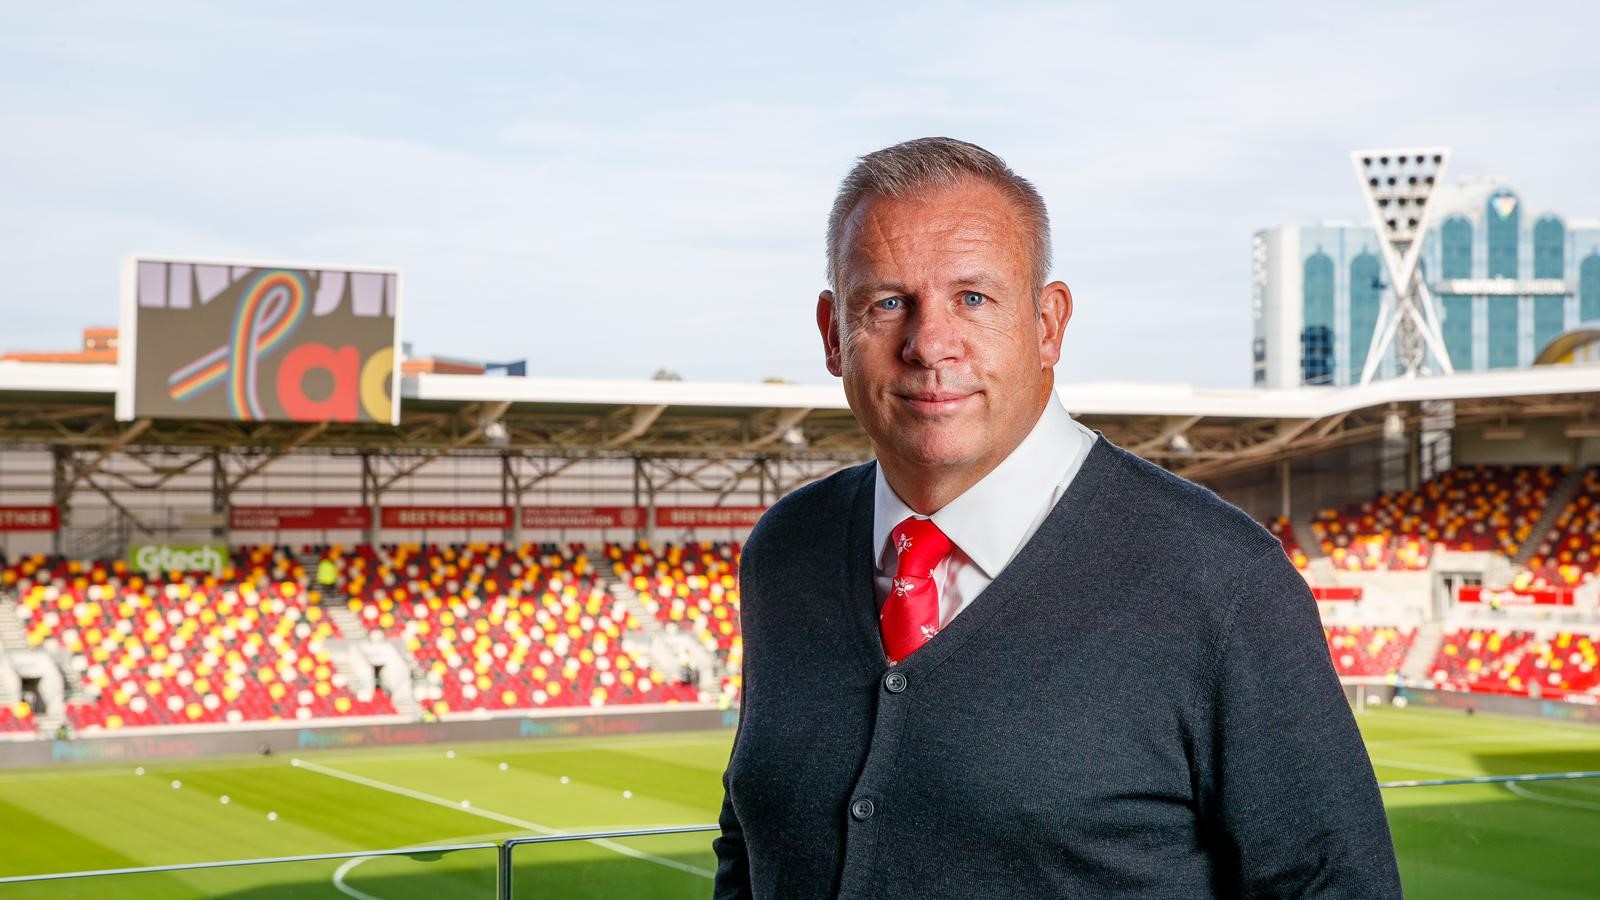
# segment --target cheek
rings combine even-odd
[[[881,378],[898,358],[898,344],[893,335],[880,328],[855,328],[843,336],[841,343],[841,355],[846,377],[872,379]]]

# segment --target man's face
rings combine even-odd
[[[868,197],[849,214],[842,232],[837,294],[822,293],[817,314],[831,373],[842,377],[848,401],[889,474],[956,478],[973,484],[1008,455],[1034,425],[1052,386],[1051,367],[1059,360],[1062,329],[1070,312],[1070,295],[1059,282],[1046,287],[1036,306],[1027,233],[1014,205],[995,187],[974,179],[907,198]]]

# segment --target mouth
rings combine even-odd
[[[940,392],[917,392],[897,395],[914,413],[934,416],[958,412],[974,395],[970,393]]]

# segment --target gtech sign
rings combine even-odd
[[[132,259],[124,274],[117,410],[118,418],[220,419],[236,421],[351,422],[398,423],[398,336],[399,276],[394,270],[165,259]]]
[[[147,544],[130,546],[129,559],[131,567],[136,571],[147,573],[172,572],[203,572],[221,575],[229,560],[227,546],[218,544],[187,545]]]

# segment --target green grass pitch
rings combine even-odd
[[[715,820],[731,732],[308,752],[296,766],[288,756],[145,763],[140,776],[133,765],[0,771],[0,876],[474,842],[532,833],[711,823]],[[1600,894],[1600,780],[1385,790],[1408,893],[1412,897],[1592,897]],[[396,900],[494,896],[495,851],[486,849],[406,858],[333,861],[1,886],[0,898],[67,897],[315,897]],[[1427,709],[1365,711],[1359,718],[1381,780],[1600,769],[1600,729]],[[704,897],[713,865],[707,834],[518,848],[515,883],[517,897]]]

